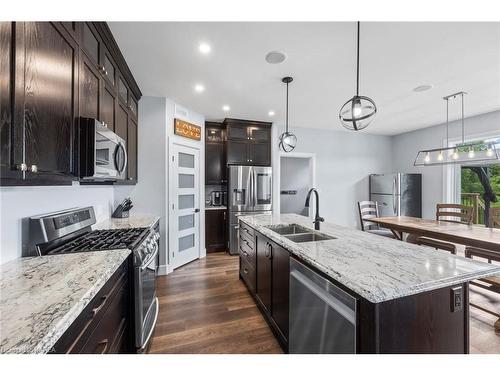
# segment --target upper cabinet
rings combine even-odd
[[[106,23],[101,22],[1,22],[0,27],[0,112],[1,158],[0,185],[50,185],[71,184],[78,176],[77,166],[78,122],[79,117],[96,118],[118,133],[127,142],[129,167],[127,183],[135,183],[137,179],[137,124],[138,106],[141,93]]]
[[[214,122],[205,122],[205,138],[206,142],[205,147],[205,180],[207,185],[221,185],[227,183],[226,170],[225,131],[223,124]]]
[[[271,123],[233,119],[225,119],[224,123],[227,133],[227,164],[242,165],[271,166]]]

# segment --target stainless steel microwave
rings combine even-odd
[[[124,140],[96,119],[86,118],[80,118],[79,129],[79,156],[80,178],[85,180],[108,181],[122,180],[126,178],[127,158],[126,144]]]

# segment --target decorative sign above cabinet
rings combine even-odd
[[[174,134],[199,141],[201,140],[201,127],[183,120],[177,119],[177,117],[174,121]]]

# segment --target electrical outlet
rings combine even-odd
[[[461,311],[463,308],[463,290],[462,286],[458,286],[460,287],[454,287],[450,289],[451,312]]]

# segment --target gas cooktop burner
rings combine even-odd
[[[79,252],[102,250],[110,250],[127,248],[132,249],[138,244],[147,230],[146,228],[132,228],[129,229],[96,230],[85,234],[61,246],[49,251],[47,254],[57,254]]]

